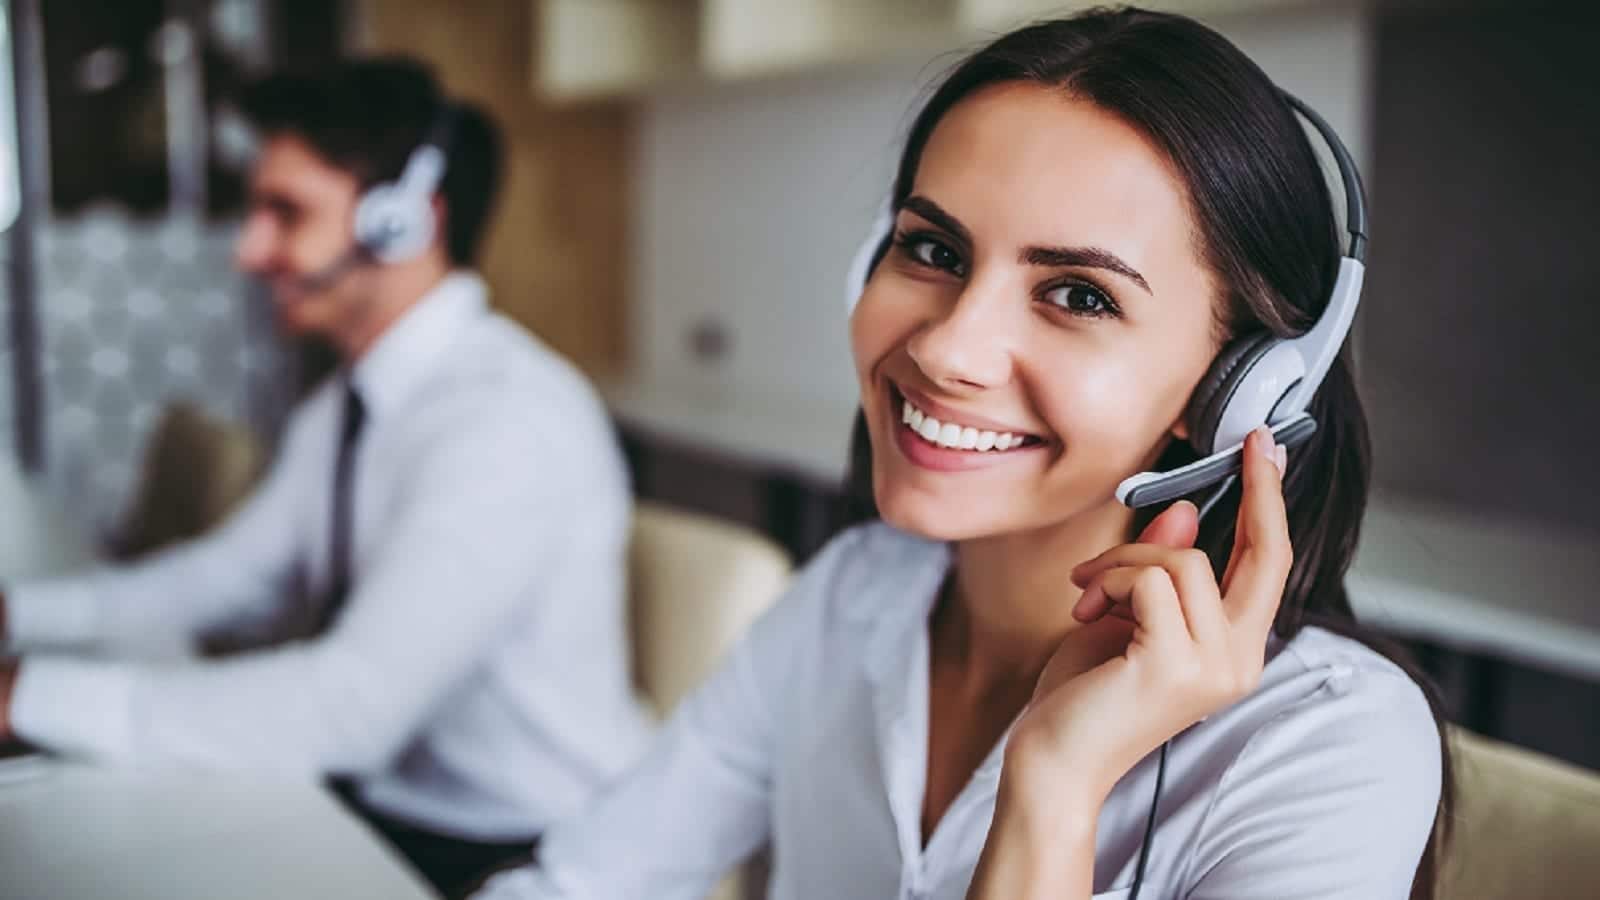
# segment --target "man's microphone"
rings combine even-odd
[[[283,282],[296,291],[303,293],[317,293],[332,287],[347,273],[357,266],[370,261],[370,255],[360,244],[353,244],[350,248],[338,256],[333,262],[314,272],[303,275],[283,277]]]

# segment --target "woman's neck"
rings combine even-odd
[[[1007,681],[1020,678],[1031,682],[1065,638],[1083,626],[1071,613],[1082,591],[1069,578],[1073,567],[1130,538],[1134,514],[1114,501],[1049,528],[961,542],[956,546],[953,581],[936,621],[945,651],[958,654],[979,680]]]

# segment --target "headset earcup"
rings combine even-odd
[[[434,213],[430,196],[415,196],[401,189],[397,183],[385,183],[370,188],[363,195],[356,208],[354,228],[356,242],[375,258],[383,262],[400,262],[414,257],[430,244],[434,236]]]
[[[852,313],[873,271],[886,254],[893,235],[894,216],[892,207],[887,201],[878,214],[868,234],[854,255],[846,276],[846,309]]]
[[[1268,353],[1276,342],[1271,332],[1263,331],[1254,335],[1231,342],[1217,357],[1192,394],[1184,419],[1190,431],[1189,443],[1202,455],[1213,453],[1218,449],[1214,445],[1217,430],[1229,401],[1255,363]]]

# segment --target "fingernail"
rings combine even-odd
[[[1186,499],[1182,499],[1173,504],[1174,507],[1179,507],[1186,506],[1198,513],[1198,507],[1191,501]]]
[[[1287,456],[1287,447],[1281,444],[1277,444],[1274,449],[1273,460],[1277,468],[1281,479],[1286,474]]]
[[[1272,454],[1271,448],[1275,445],[1275,440],[1272,434],[1270,427],[1266,425],[1261,425],[1253,432],[1256,443],[1255,445],[1257,450],[1270,458]]]

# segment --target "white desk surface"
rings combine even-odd
[[[1377,497],[1369,511],[1359,556],[1347,583],[1358,615],[1371,625],[1457,649],[1488,654],[1600,682],[1600,533],[1561,533],[1524,524],[1512,525]],[[729,394],[715,400],[625,377],[602,388],[614,415],[631,427],[680,446],[700,448],[770,471],[797,475],[820,485],[838,485],[844,476],[854,403],[795,403]]]
[[[8,781],[0,768],[0,898],[7,900],[86,900],[100,897],[121,900],[283,900],[287,898],[340,898],[344,900],[433,900],[435,895],[378,838],[319,787],[209,775],[154,775],[92,768],[58,761],[43,761],[39,775]]]
[[[1357,561],[1346,581],[1353,605],[1364,622],[1400,635],[1428,639],[1458,649],[1496,656],[1600,683],[1600,532],[1567,532],[1528,523],[1513,523],[1381,497],[1368,511]]]

